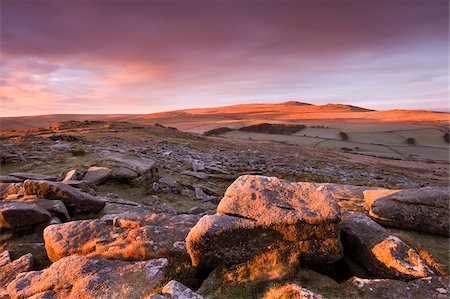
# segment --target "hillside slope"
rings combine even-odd
[[[346,124],[357,124],[398,125],[438,127],[444,129],[448,127],[450,114],[446,113],[421,110],[398,110],[376,111],[349,105],[337,104],[315,105],[293,101],[276,104],[243,104],[223,107],[190,109],[148,114],[113,114],[109,115],[89,114],[64,114],[39,116],[9,117],[0,118],[0,125],[1,129],[33,128],[47,126],[53,123],[68,120],[81,120],[124,121],[136,123],[149,124],[160,123],[167,126],[174,126],[181,130],[201,133],[211,129],[223,126],[239,127],[260,122],[271,122],[304,123],[322,125],[327,125],[335,123]]]

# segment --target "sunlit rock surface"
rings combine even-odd
[[[341,222],[343,244],[346,252],[367,268],[372,273],[381,278],[387,278],[408,280],[433,275],[434,273],[416,251],[397,237],[393,235],[366,215],[358,213],[359,214],[352,214]]]
[[[320,193],[314,192],[315,188],[303,188],[301,183],[293,183],[273,178],[258,176],[241,176],[228,188],[217,210],[217,214],[204,216],[190,232],[187,238],[188,250],[194,265],[202,267],[210,267],[222,264],[235,264],[243,262],[261,254],[274,251],[298,254],[299,259],[304,263],[325,263],[339,260],[342,256],[342,249],[339,239],[339,226],[340,216],[339,207],[332,197]]]

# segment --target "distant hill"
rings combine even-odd
[[[160,123],[166,126],[172,126],[182,130],[201,133],[216,128],[226,126],[236,128],[259,123],[269,122],[273,123],[322,124],[331,124],[335,123],[368,125],[373,124],[382,125],[399,124],[436,127],[443,129],[449,128],[449,113],[420,110],[398,110],[376,111],[350,105],[336,104],[316,105],[294,101],[289,101],[284,103],[272,104],[242,104],[222,107],[189,109],[147,114],[113,114],[109,115],[93,114],[64,114],[0,118],[0,130],[12,129],[31,128],[48,126],[56,122],[71,120],[79,120],[125,121],[134,123],[151,124]]]

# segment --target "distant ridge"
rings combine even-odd
[[[351,105],[343,104],[326,104],[324,105],[320,105],[320,107],[326,110],[337,110],[341,111],[360,112],[364,112],[377,111],[360,107]]]
[[[280,105],[293,106],[312,106],[313,104],[292,100],[293,101],[289,101],[281,103],[280,104]]]
[[[0,118],[0,130],[21,129],[45,127],[57,122],[72,120],[82,121],[87,120],[112,121],[123,121],[142,124],[153,124],[158,123],[168,126],[175,127],[181,130],[200,133],[220,127],[239,127],[261,123],[284,123],[303,124],[310,123],[320,125],[335,123],[361,124],[365,125],[380,124],[386,125],[391,124],[409,124],[432,127],[438,127],[443,130],[448,130],[450,113],[416,110],[397,110],[377,111],[351,105],[341,104],[334,104],[316,105],[292,100],[286,102],[271,104],[266,103],[242,104],[220,107],[188,109],[146,114],[60,114],[40,116],[6,117]]]

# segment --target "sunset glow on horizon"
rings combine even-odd
[[[411,109],[448,110],[448,47],[449,40],[448,1],[391,1],[193,1],[142,2],[138,1],[91,2],[79,1],[17,1],[1,0],[0,116],[79,113],[106,114],[139,114],[198,107],[211,107],[247,103],[270,103],[294,100],[316,104],[335,103],[349,104],[372,109]]]

